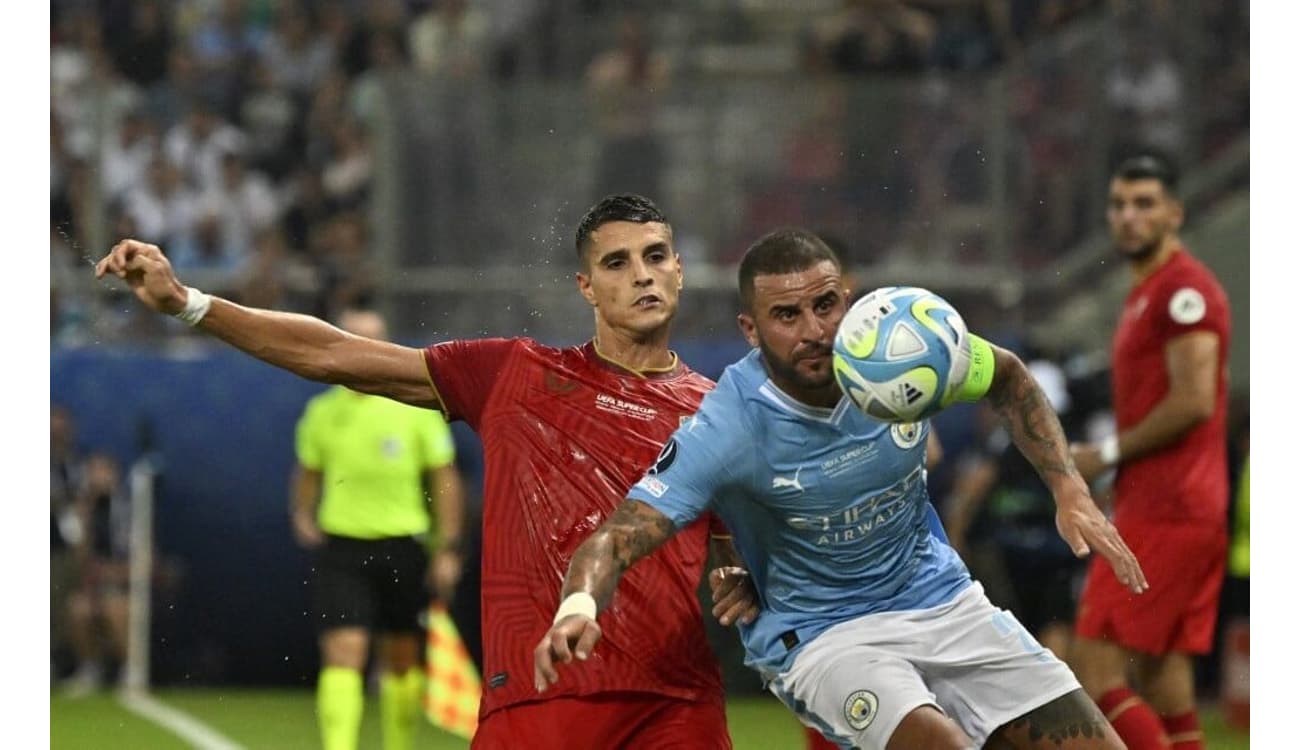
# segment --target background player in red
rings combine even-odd
[[[1106,566],[1093,563],[1079,604],[1073,666],[1084,687],[1098,703],[1131,750],[1160,747],[1190,750],[1203,747],[1196,711],[1192,656],[1210,651],[1226,555],[1228,472],[1226,455],[1227,357],[1230,329],[1227,297],[1212,272],[1190,254],[1177,236],[1184,213],[1176,194],[1177,178],[1173,166],[1161,157],[1148,155],[1125,160],[1112,174],[1107,215],[1113,240],[1130,265],[1134,283],[1122,310],[1112,349],[1112,398],[1119,433],[1098,444],[1073,446],[1079,471],[1088,479],[1115,465],[1115,523],[1144,568],[1151,588],[1139,600],[1125,591]],[[1139,694],[1129,689],[1129,665]]]
[[[674,746],[729,748],[720,671],[707,641],[696,594],[710,545],[722,565],[708,576],[722,624],[757,615],[756,600],[722,526],[701,519],[624,580],[601,645],[583,674],[540,696],[531,681],[531,647],[550,628],[560,585],[574,549],[612,512],[684,417],[693,413],[712,382],[688,369],[669,348],[669,333],[683,279],[669,224],[652,202],[639,196],[610,196],[589,210],[577,229],[578,289],[595,313],[595,336],[584,345],[559,350],[522,338],[446,342],[422,350],[355,336],[310,316],[244,307],[181,285],[158,247],[125,239],[97,264],[96,274],[123,277],[140,300],[154,310],[169,313],[262,360],[308,378],[444,411],[449,418],[465,420],[480,433],[485,455],[483,582],[484,693],[473,748],[656,748]]]

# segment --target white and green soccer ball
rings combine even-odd
[[[841,322],[833,344],[833,371],[838,385],[857,408],[872,418],[889,422],[915,422],[935,414],[952,401],[970,369],[970,346],[968,331],[959,313],[939,295],[919,287],[885,287],[865,295],[852,306]]]

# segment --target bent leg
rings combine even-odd
[[[1204,739],[1200,728],[1195,693],[1194,669],[1192,656],[1185,653],[1173,652],[1160,656],[1146,656],[1139,661],[1138,674],[1140,688],[1157,714],[1170,742],[1170,746],[1176,750],[1199,750],[1204,747]]]
[[[1125,746],[1093,701],[1083,689],[1078,689],[1052,701],[998,728],[991,736],[985,748],[992,750],[1123,750]]]
[[[1130,750],[1143,750],[1167,747],[1164,727],[1152,707],[1130,688],[1126,672],[1128,664],[1135,659],[1139,665],[1139,678],[1144,657],[1133,656],[1128,650],[1110,641],[1081,637],[1076,638],[1071,651],[1071,662],[1084,688]]]
[[[1181,653],[1171,653],[1161,656],[1143,656],[1138,659],[1137,675],[1139,688],[1156,712],[1162,715],[1179,714],[1196,709],[1193,663],[1190,655]]]
[[[1100,701],[1103,695],[1114,689],[1128,687],[1127,668],[1129,661],[1128,655],[1125,649],[1110,641],[1077,636],[1071,647],[1068,662],[1083,688],[1094,701]]]

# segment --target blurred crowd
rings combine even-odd
[[[1061,258],[1099,226],[1105,170],[1136,150],[1156,147],[1192,167],[1210,161],[1249,130],[1248,4],[1218,0],[1191,2],[887,2],[863,0],[808,25],[803,41],[803,71],[840,74],[816,79],[811,109],[783,140],[780,168],[751,184],[744,228],[728,255],[739,258],[748,239],[773,222],[808,223],[851,244],[868,244],[859,262],[896,252],[958,263],[1000,261],[1033,271]],[[846,74],[897,74],[910,83],[884,95],[864,93]],[[1008,249],[1001,258],[993,255],[991,224],[1003,223]],[[999,198],[1010,204],[1000,213],[992,206]]]
[[[537,196],[540,183],[580,206],[614,190],[648,193],[676,215],[708,196],[713,230],[682,238],[713,263],[733,263],[753,237],[779,223],[802,223],[839,242],[852,265],[903,255],[957,262],[1005,261],[1032,270],[1060,257],[1097,227],[1099,156],[1116,156],[1135,143],[1155,144],[1197,165],[1248,132],[1248,5],[1230,0],[1201,0],[1180,16],[1171,0],[821,0],[797,7],[783,2],[613,2],[609,0],[55,0],[51,6],[51,331],[59,344],[184,330],[114,303],[112,292],[90,299],[70,283],[115,238],[130,236],[160,243],[187,280],[249,304],[330,315],[348,305],[370,303],[393,256],[376,257],[376,167],[386,101],[417,100],[395,111],[399,136],[388,136],[407,170],[385,224],[416,226],[398,237],[400,262],[410,265],[511,263],[499,255],[547,227],[504,230],[485,207],[504,197]],[[569,157],[588,174],[578,190],[527,159],[507,170],[504,153],[536,152],[540,142],[502,140],[565,113],[538,112],[508,93],[521,81],[581,90],[586,111],[577,115],[597,141],[587,162],[579,149]],[[728,46],[766,51],[766,41],[794,50],[788,66],[741,106],[727,100],[746,83],[742,68],[709,64],[709,49]],[[425,88],[393,85],[412,78],[455,82],[465,98],[424,103]],[[725,144],[706,141],[713,125],[685,132],[686,109],[737,127]],[[799,92],[793,112],[772,106],[777,91]],[[447,140],[434,156],[420,134],[431,129]],[[490,101],[498,108],[485,117],[456,117]],[[560,95],[541,106],[564,110],[569,101]]]

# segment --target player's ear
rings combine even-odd
[[[1172,211],[1171,215],[1173,231],[1178,231],[1182,226],[1185,218],[1184,209],[1182,202],[1178,200],[1174,200],[1172,204]]]
[[[751,347],[757,347],[759,344],[755,322],[752,316],[746,313],[739,313],[737,316],[737,324],[742,334]]]
[[[591,279],[589,275],[580,271],[575,273],[575,282],[580,293],[592,307],[596,307],[597,303],[594,292],[591,285]]]

